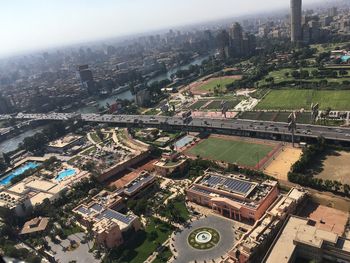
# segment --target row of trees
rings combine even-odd
[[[307,70],[301,70],[299,71],[295,70],[291,72],[287,72],[286,71],[285,76],[287,79],[290,75],[291,76],[296,79],[300,79],[317,78],[337,78],[338,76],[343,77],[347,75],[348,75],[348,71],[343,69],[339,70],[339,74],[337,70],[320,70],[314,69],[316,70],[312,70],[311,73]]]

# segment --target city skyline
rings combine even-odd
[[[24,3],[17,0],[9,2],[0,3],[2,12],[0,22],[6,29],[2,32],[3,38],[0,51],[0,57],[13,55],[48,48],[116,37],[187,25],[200,22],[212,21],[224,18],[240,16],[284,8],[288,8],[289,1],[268,0],[263,7],[256,4],[257,0],[249,0],[242,3],[236,3],[226,0],[220,0],[220,4],[208,0],[202,1],[200,6],[193,0],[175,4],[165,3],[158,0],[152,0],[152,4],[137,0],[130,3],[123,2],[99,1],[98,6],[92,1],[77,1],[73,3],[66,1],[52,1],[48,3],[41,0],[31,0]],[[304,4],[314,3],[319,0],[305,0]],[[79,14],[83,11],[83,15]]]

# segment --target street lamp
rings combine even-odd
[[[292,145],[294,149],[294,137],[295,131],[297,127],[296,122],[297,116],[295,111],[294,111],[289,115],[288,120],[288,130],[291,132],[292,136]]]
[[[312,102],[311,107],[311,123],[313,124],[315,123],[319,113],[319,105],[318,103],[314,104]]]

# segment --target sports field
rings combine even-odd
[[[219,79],[214,79],[210,80],[206,83],[198,88],[200,90],[205,91],[209,91],[214,92],[214,88],[218,87],[219,91],[225,91],[226,89],[226,85],[233,83],[235,80],[231,78],[217,78]]]
[[[275,148],[271,145],[270,145],[240,141],[228,138],[217,137],[211,136],[193,147],[184,152],[187,154],[193,156],[200,156],[201,158],[227,162],[228,163],[234,163],[245,166],[253,167],[261,160],[270,152]]]
[[[213,78],[203,81],[198,81],[190,85],[191,91],[195,94],[202,94],[207,93],[209,92],[214,93],[215,88],[217,88],[218,92],[221,93],[226,91],[226,85],[230,84],[242,78],[242,76],[236,75],[234,76],[227,76],[215,78]]]
[[[302,108],[306,110],[310,109],[312,103],[319,103],[321,109],[325,109],[329,107],[333,110],[350,110],[350,90],[297,90],[288,89],[284,90],[273,90],[266,96],[262,100],[254,109],[269,110],[298,110]]]

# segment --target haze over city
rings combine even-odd
[[[135,0],[131,1],[121,0],[103,0],[99,1],[89,0],[48,0],[16,0],[6,1],[0,1],[0,15],[1,33],[0,56],[5,56],[22,52],[50,47],[56,47],[69,44],[133,34],[178,26],[182,26],[199,22],[205,22],[223,18],[234,17],[268,11],[272,11],[288,7],[290,0],[265,0],[262,5],[262,0],[248,0],[244,1],[232,0],[182,0],[174,1],[152,0]],[[319,0],[305,0],[304,4],[314,3]]]
[[[0,262],[56,263],[209,263],[313,263],[350,262],[350,0],[318,1],[314,0],[67,0],[0,0],[0,194]]]

